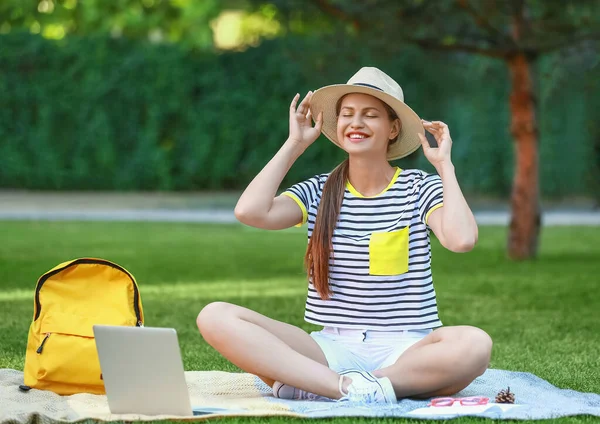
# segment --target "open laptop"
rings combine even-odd
[[[188,390],[176,330],[171,328],[160,328],[94,325],[93,329],[110,412],[114,414],[131,414],[188,416],[215,413],[224,413],[241,412],[229,409],[205,407],[192,408]]]

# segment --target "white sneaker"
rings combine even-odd
[[[292,386],[281,383],[276,381],[273,386],[273,393],[274,397],[282,399],[304,400],[319,401],[332,401],[332,399],[299,389]]]
[[[339,401],[347,401],[365,404],[381,403],[396,404],[397,400],[391,381],[386,377],[377,378],[369,372],[357,370],[347,370],[339,373],[340,375],[350,378],[352,381],[348,387],[348,394]]]

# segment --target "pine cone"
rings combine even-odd
[[[496,404],[497,403],[505,403],[514,404],[515,402],[515,397],[514,393],[510,392],[510,387],[507,387],[509,388],[505,390],[501,390],[497,395],[495,399]]]

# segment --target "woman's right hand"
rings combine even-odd
[[[313,92],[310,90],[297,108],[296,106],[300,97],[299,93],[294,97],[290,105],[289,118],[290,129],[289,136],[289,140],[296,143],[304,149],[305,149],[309,146],[317,139],[321,132],[323,121],[323,115],[321,111],[316,120],[314,128],[312,125],[310,107],[310,100],[312,97]]]

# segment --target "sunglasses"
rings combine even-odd
[[[459,402],[461,406],[468,406],[485,405],[489,403],[489,398],[485,397],[468,397],[460,398],[442,397],[432,399],[429,406],[438,407],[442,407],[453,406],[455,402]]]

